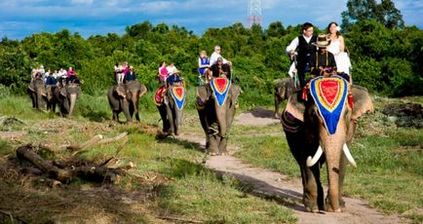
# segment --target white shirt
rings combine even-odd
[[[296,51],[297,48],[299,44],[299,39],[297,36],[296,38],[292,40],[290,44],[288,45],[286,49],[286,53],[288,53],[288,54],[292,51]],[[313,36],[307,37],[304,35],[303,36],[307,43],[309,43],[311,40]]]
[[[225,58],[223,58],[219,53],[215,52],[214,51],[210,57],[210,66],[216,63],[217,59],[220,57],[222,57],[224,65],[225,64],[229,63],[228,62]]]
[[[177,66],[172,66],[170,65],[166,67],[166,71],[167,70],[169,75],[171,75],[176,72],[178,71],[176,67]]]

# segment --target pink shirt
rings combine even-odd
[[[159,72],[160,76],[159,76],[161,81],[165,81],[168,75],[168,72],[165,66],[163,66],[159,68]]]

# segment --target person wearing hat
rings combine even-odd
[[[319,34],[317,38],[316,45],[318,49],[316,53],[312,55],[311,60],[311,74],[315,76],[329,76],[333,74],[336,74],[336,64],[335,59],[333,54],[327,50],[328,45],[329,47],[330,41],[327,35],[325,34]]]
[[[296,66],[298,77],[299,75],[300,86],[303,87],[305,86],[305,74],[311,71],[311,58],[315,53],[317,49],[315,45],[317,38],[314,34],[313,36],[314,28],[313,24],[307,22],[302,25],[302,35],[297,37],[287,46],[286,51],[290,56],[292,60],[297,61]]]
[[[168,85],[172,85],[176,82],[181,82],[182,80],[180,76],[180,72],[176,67],[173,62],[168,66],[166,68],[168,72],[168,77],[166,78],[166,82]]]

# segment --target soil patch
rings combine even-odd
[[[394,104],[390,104],[384,107],[381,112],[386,115],[389,116],[389,120],[394,121],[397,126],[400,127],[406,127],[423,128],[423,107],[421,104],[411,103],[396,103]]]
[[[262,126],[266,126],[268,125],[280,123],[280,119],[275,119],[273,115],[273,111],[261,107],[257,107],[249,111],[242,113],[238,116],[235,119],[234,123],[237,124],[241,125]]]

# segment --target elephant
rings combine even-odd
[[[54,95],[55,91],[57,87],[58,86],[53,85],[49,85],[47,86],[46,87],[46,96],[47,106],[47,110],[49,110],[54,113],[56,108],[57,100],[55,96]]]
[[[275,105],[274,116],[276,118],[280,118],[279,109],[280,104],[285,100],[287,100],[291,94],[295,91],[294,82],[295,81],[291,78],[285,78],[281,79],[275,80],[274,85],[274,101]]]
[[[110,107],[111,107],[113,115],[113,120],[119,121],[119,113],[123,112],[128,122],[132,122],[134,114],[137,121],[140,121],[139,112],[139,99],[147,92],[147,88],[137,80],[133,80],[126,83],[122,84],[115,85],[110,88],[107,95]]]
[[[209,83],[197,87],[197,97],[196,101],[198,114],[201,124],[206,136],[206,150],[209,155],[217,155],[228,154],[227,145],[228,133],[231,127],[237,107],[237,99],[241,92],[240,86],[232,83],[225,77],[213,77]]]
[[[348,161],[355,167],[356,163],[349,150],[358,120],[364,113],[374,111],[371,98],[366,88],[355,85],[351,85],[345,80],[337,75],[329,78],[318,77],[312,80],[305,90],[292,95],[289,99],[286,107],[281,116],[281,121],[290,150],[300,168],[303,187],[303,204],[308,212],[317,212],[325,210],[331,212],[341,212],[345,204],[342,198],[342,188]],[[328,177],[328,192],[325,200],[320,177],[320,167],[326,162]]]
[[[73,112],[77,99],[80,95],[81,89],[79,81],[74,81],[76,82],[69,82],[64,85],[60,84],[59,85],[54,91],[54,96],[57,103],[59,105],[60,111],[61,116],[71,116]]]
[[[46,90],[44,82],[42,79],[43,78],[35,78],[35,79],[31,81],[30,85],[28,87],[28,93],[29,93],[32,100],[32,107],[38,109],[40,109],[45,106],[46,98]]]
[[[180,127],[182,123],[183,112],[183,108],[185,104],[186,94],[184,85],[183,81],[179,81],[172,84],[168,84],[161,87],[156,91],[154,100],[161,117],[163,124],[162,131],[164,135],[174,135],[178,136],[180,133]]]

